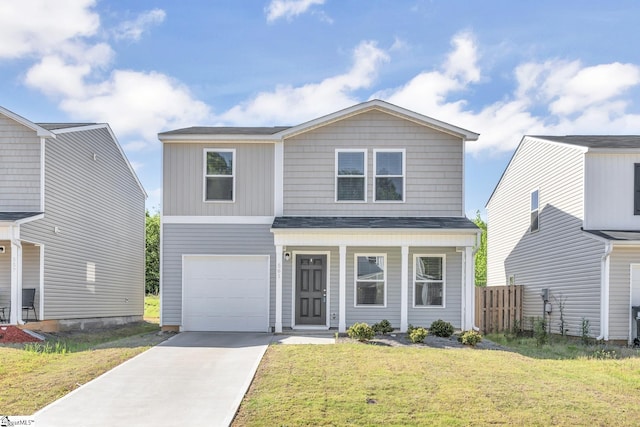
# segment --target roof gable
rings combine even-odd
[[[0,107],[0,114],[1,114],[11,119],[36,132],[37,136],[47,138],[55,138],[54,134],[48,130],[24,118],[13,112],[2,107]]]

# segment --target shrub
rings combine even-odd
[[[546,327],[548,322],[543,318],[538,318],[534,321],[533,330],[534,337],[536,340],[536,346],[542,346],[548,342],[548,336]]]
[[[409,334],[409,338],[412,343],[423,343],[428,334],[428,330],[422,327],[414,327]]]
[[[348,336],[353,339],[356,339],[360,341],[367,341],[373,338],[375,335],[373,328],[366,323],[356,323],[351,326],[347,331]]]
[[[479,343],[482,339],[482,335],[478,332],[473,330],[468,330],[461,335],[459,339],[463,344],[468,345],[474,346]]]
[[[375,333],[379,333],[383,335],[387,333],[391,333],[394,329],[388,320],[385,319],[378,323],[375,323],[372,327]]]
[[[581,341],[583,345],[589,345],[590,343],[590,321],[587,319],[583,317],[582,319],[581,326]]]
[[[429,331],[432,335],[439,337],[449,337],[453,334],[454,328],[452,324],[439,319],[431,323]]]
[[[407,335],[409,335],[415,328],[412,324],[408,324],[407,331]]]

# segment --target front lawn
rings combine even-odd
[[[53,336],[42,344],[10,345],[0,346],[0,415],[29,415],[85,383],[156,344],[167,337],[157,337],[158,325],[144,322],[98,331],[75,332]]]
[[[340,344],[325,346],[305,346],[271,345],[267,351],[251,387],[234,421],[233,426],[314,425],[508,425],[637,425],[640,418],[640,358],[605,360],[582,358],[558,360],[528,357],[515,352],[491,350],[388,347],[360,344]]]

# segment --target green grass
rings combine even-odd
[[[9,415],[26,415],[31,414],[83,384],[147,349],[159,340],[154,334],[152,339],[141,339],[141,335],[159,330],[157,325],[144,322],[139,323],[105,330],[55,334],[43,344],[15,345],[0,346],[0,414]]]
[[[468,349],[448,349],[387,347],[359,344],[339,344],[331,346],[270,346],[235,420],[233,426],[312,425],[461,425],[486,425],[490,424],[539,426],[558,425],[636,425],[640,417],[640,357],[614,360],[533,358],[515,352]]]
[[[158,295],[145,295],[144,312],[144,319],[149,322],[159,323],[160,301]]]

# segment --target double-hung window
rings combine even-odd
[[[414,307],[444,307],[445,283],[445,272],[446,268],[444,255],[416,255],[414,258]]]
[[[538,231],[539,227],[539,190],[535,190],[531,192],[530,203],[530,231],[533,232]]]
[[[374,181],[374,197],[375,201],[393,201],[400,202],[404,201],[405,187],[405,149],[398,150],[374,150],[374,168],[375,172]]]
[[[235,150],[231,149],[205,149],[205,162],[204,195],[205,201],[234,201],[235,193]]]
[[[355,259],[355,306],[384,306],[386,293],[386,255],[368,255],[356,254]]]
[[[367,172],[366,167],[367,161],[366,150],[348,150],[336,150],[336,201],[366,201],[366,176]]]

